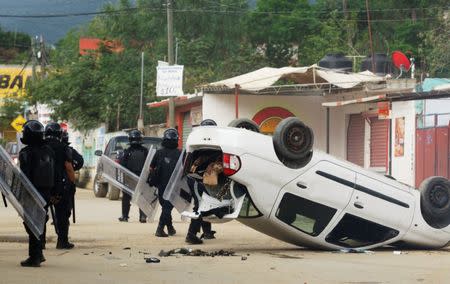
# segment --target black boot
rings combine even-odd
[[[174,236],[176,233],[176,231],[174,227],[172,226],[174,225],[167,225],[168,233],[169,236]]]
[[[122,216],[117,219],[121,222],[128,222],[128,217]]]
[[[32,257],[28,257],[28,258],[20,263],[22,267],[40,267],[41,259],[41,258]]]
[[[204,232],[201,236],[200,238],[203,239],[201,238],[206,239],[215,239],[214,233],[215,235],[216,231],[210,231],[208,232]]]
[[[155,236],[160,237],[168,237],[168,234],[164,232],[164,226],[158,226],[157,230],[156,231]]]
[[[56,249],[70,249],[74,248],[74,244],[69,242],[68,240],[63,240],[58,238],[57,245],[56,244]]]
[[[185,240],[188,243],[194,245],[198,244],[202,244],[203,242],[202,240],[195,235],[191,233],[188,233]]]

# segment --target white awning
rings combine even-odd
[[[248,73],[224,80],[208,84],[203,87],[225,87],[233,89],[237,84],[241,90],[258,91],[274,85],[278,80],[285,79],[291,80],[298,84],[312,84],[310,85],[328,83],[344,89],[351,88],[366,82],[374,82],[385,81],[387,78],[375,75],[369,71],[366,71],[358,73],[347,73],[335,71],[336,70],[326,69],[314,65],[309,67],[289,67],[277,68],[265,67]]]

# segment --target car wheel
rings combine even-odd
[[[260,132],[259,127],[255,122],[249,119],[243,118],[239,118],[241,119],[236,119],[231,121],[228,125],[229,127],[242,128],[259,133]]]
[[[106,196],[108,191],[108,185],[107,183],[103,183],[99,181],[98,175],[97,173],[94,179],[93,187],[94,195],[101,198]]]
[[[110,185],[109,188],[108,196],[109,200],[118,200],[120,196],[120,189],[117,187]]]
[[[276,128],[273,137],[273,141],[274,149],[279,160],[286,166],[290,168],[300,168],[306,165],[312,159],[312,150],[314,139],[313,131],[296,117],[290,117],[281,121]]]
[[[426,222],[431,226],[438,229],[446,227],[450,224],[450,181],[443,177],[434,176],[426,179],[422,182],[419,188],[421,195],[421,208],[422,214]]]

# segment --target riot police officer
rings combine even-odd
[[[51,197],[55,195],[54,188],[54,164],[55,158],[53,150],[44,143],[44,127],[39,121],[31,120],[25,123],[23,127],[23,136],[20,141],[27,146],[20,151],[19,156],[20,167],[23,172],[35,187],[47,203],[45,209],[47,210]],[[39,267],[41,263],[45,260],[42,250],[43,246],[42,240],[45,239],[45,224],[44,227],[44,233],[37,239],[25,223],[24,225],[29,238],[29,257],[25,260],[21,262],[21,266],[32,267]],[[47,222],[49,217],[45,216]]]
[[[80,170],[83,166],[84,165],[84,161],[83,157],[77,150],[70,146],[69,137],[68,132],[64,130],[62,134],[61,142],[67,147],[67,151],[69,152],[69,156],[72,157],[72,162],[73,170],[76,171]],[[75,224],[75,199],[76,187],[75,183],[74,183],[69,180],[68,181],[68,186],[70,197],[70,207],[73,212],[73,221]]]
[[[59,200],[55,205],[55,210],[56,220],[54,220],[58,238],[56,248],[59,249],[71,249],[75,246],[68,241],[69,225],[69,220],[72,208],[71,203],[71,196],[70,187],[75,181],[75,177],[72,162],[72,157],[67,145],[61,142],[62,132],[61,126],[55,122],[49,122],[45,128],[45,142],[51,147],[55,153],[55,190],[59,196]]]
[[[181,152],[178,148],[178,144],[179,136],[177,130],[173,128],[166,129],[163,134],[162,148],[157,150],[150,166],[150,172],[148,182],[151,186],[156,186],[158,189],[158,195],[159,201],[162,207],[162,210],[155,236],[160,237],[168,237],[176,234],[176,230],[173,226],[171,213],[173,206],[171,203],[163,198],[164,191],[169,181],[181,153]],[[168,230],[168,235],[164,230],[165,226]]]
[[[143,167],[148,153],[148,149],[143,146],[142,147],[143,141],[142,133],[138,130],[131,130],[128,134],[128,136],[130,147],[125,150],[122,155],[119,156],[119,163],[126,168],[138,176],[140,176]],[[122,202],[122,215],[118,220],[122,222],[127,222],[129,218],[131,196],[127,193],[123,191]],[[147,217],[142,210],[139,209],[139,220],[141,223],[145,223]]]

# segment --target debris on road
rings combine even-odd
[[[123,250],[131,250],[131,248],[129,247],[124,247]]]
[[[159,263],[160,261],[158,258],[154,257],[150,257],[148,258],[144,258],[147,264],[148,263]]]
[[[120,267],[127,267],[127,264],[126,263],[122,263],[121,262]]]
[[[161,250],[159,254],[157,254],[161,257],[166,257],[174,255],[178,255],[195,256],[208,256],[212,257],[219,256],[235,256],[235,252],[233,251],[221,250],[217,251],[207,252],[199,249],[191,250],[193,249],[183,248],[178,248],[171,250],[167,251]]]
[[[350,248],[352,249],[341,249],[337,251],[333,251],[335,252],[342,253],[361,253],[372,254],[375,252],[368,250],[360,249],[356,249]]]
[[[243,261],[247,260],[247,257],[246,256],[242,256],[241,259]]]

